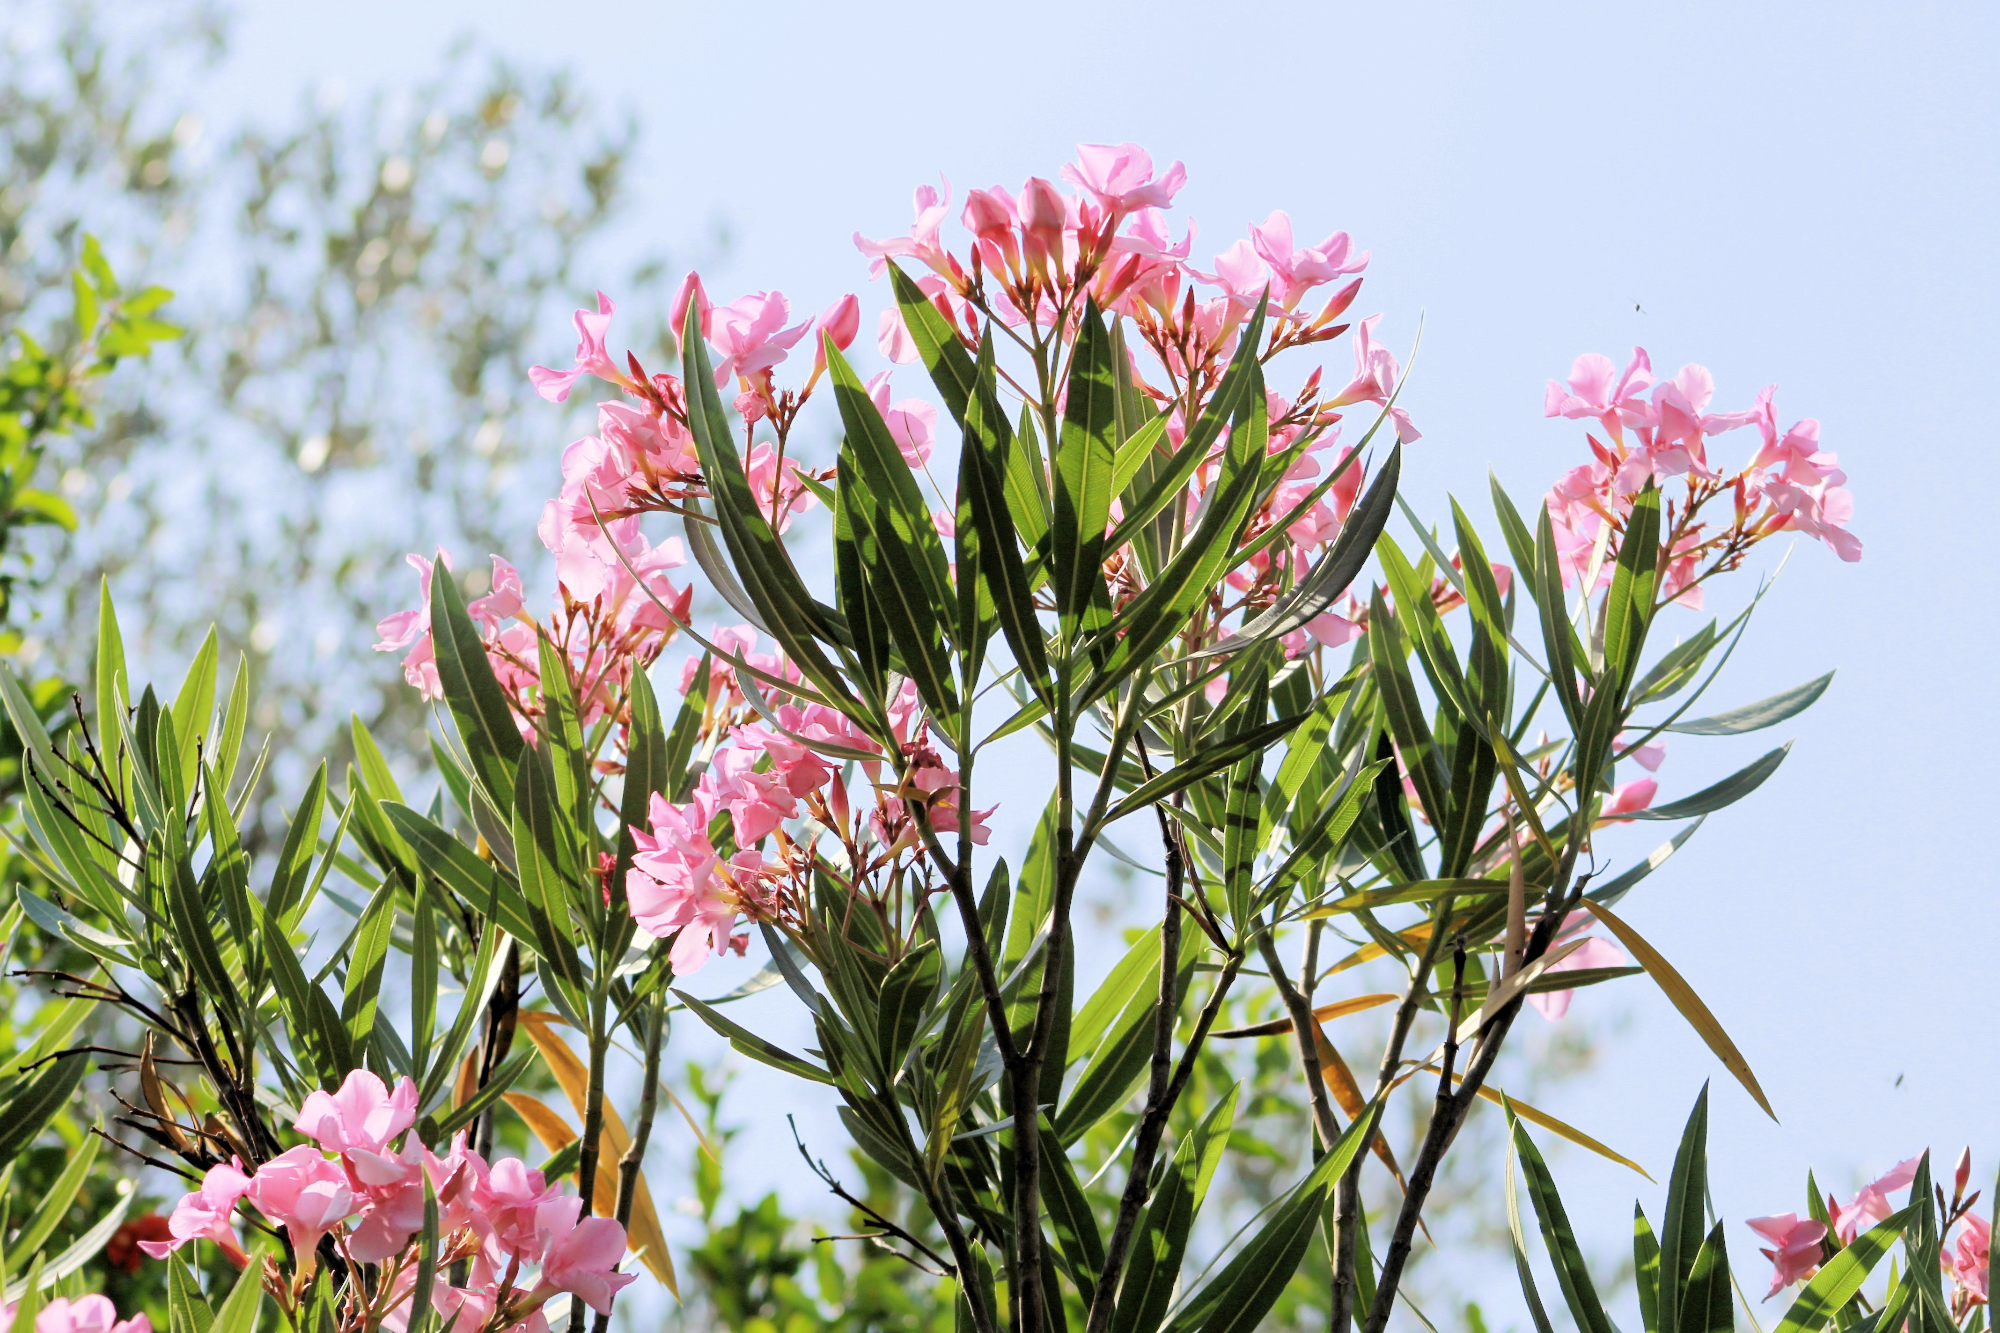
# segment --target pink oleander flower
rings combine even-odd
[[[1600,810],[1600,821],[1610,823],[1631,822],[1615,818],[1619,815],[1649,808],[1657,792],[1657,782],[1651,779],[1638,779],[1618,786]]]
[[[1963,1219],[1955,1244],[1943,1259],[1946,1269],[1956,1285],[1973,1303],[1989,1303],[1991,1296],[1989,1285],[1991,1232],[1989,1222],[1975,1213],[1968,1213]]]
[[[579,337],[573,369],[559,371],[543,366],[530,367],[529,378],[543,398],[556,402],[565,401],[575,381],[587,373],[616,383],[620,378],[619,371],[606,352],[605,339],[615,308],[609,297],[598,291],[596,312],[577,310],[574,318]]]
[[[354,1213],[357,1199],[344,1168],[314,1148],[301,1145],[291,1149],[261,1166],[245,1194],[265,1217],[285,1229],[303,1269],[310,1269],[320,1238]]]
[[[1220,287],[1229,302],[1247,312],[1253,309],[1271,283],[1265,263],[1248,241],[1238,240],[1216,257],[1212,274],[1190,269],[1192,276],[1210,285]]]
[[[870,278],[879,278],[886,270],[888,259],[893,256],[914,256],[947,280],[956,278],[956,263],[940,244],[939,231],[949,212],[951,189],[948,179],[941,177],[943,193],[928,185],[916,187],[913,197],[915,220],[909,235],[880,241],[867,240],[858,231],[853,234],[854,245],[871,260]]]
[[[1632,750],[1628,757],[1649,772],[1657,772],[1664,760],[1666,751],[1666,740],[1657,737]],[[1630,745],[1634,738],[1628,733],[1621,733],[1614,742],[1615,748],[1622,749]]]
[[[1785,1287],[1808,1277],[1821,1261],[1821,1244],[1827,1232],[1826,1224],[1813,1220],[1801,1220],[1794,1214],[1749,1219],[1747,1225],[1772,1244],[1761,1251],[1774,1265],[1772,1284],[1765,1299],[1769,1299]]]
[[[1764,486],[1764,495],[1784,519],[1781,527],[1804,532],[1825,542],[1843,561],[1856,562],[1862,558],[1862,542],[1845,529],[1853,514],[1852,495],[1846,488],[1821,484],[1810,489],[1774,481]]]
[[[882,416],[906,463],[914,469],[927,463],[933,449],[938,416],[936,407],[920,399],[912,398],[890,403],[889,372],[884,371],[870,380],[867,387],[871,399]]]
[[[1023,226],[1027,264],[1032,273],[1045,277],[1060,268],[1066,255],[1066,240],[1070,227],[1069,204],[1050,182],[1041,178],[1030,178],[1017,200],[1016,208]]]
[[[218,1164],[207,1171],[199,1188],[184,1195],[167,1219],[170,1241],[139,1241],[139,1248],[151,1258],[160,1259],[199,1239],[208,1239],[219,1245],[239,1269],[247,1263],[248,1257],[237,1239],[233,1224],[234,1207],[248,1191],[252,1182],[240,1169],[240,1161],[232,1164]]]
[[[1642,396],[1653,384],[1650,360],[1644,348],[1634,348],[1632,359],[1621,375],[1609,358],[1592,352],[1576,357],[1568,381],[1569,393],[1555,381],[1549,381],[1545,399],[1545,416],[1597,420],[1614,441],[1623,443],[1623,428],[1653,425],[1653,408]]]
[[[1592,937],[1544,970],[1549,974],[1569,971],[1623,966],[1629,961],[1625,953],[1609,941]],[[1566,1015],[1575,994],[1574,990],[1533,992],[1526,997],[1528,1004],[1533,1007],[1547,1020],[1557,1021]]]
[[[573,1195],[545,1202],[536,1211],[537,1255],[540,1266],[540,1290],[567,1292],[601,1314],[609,1315],[616,1292],[636,1279],[636,1275],[616,1271],[626,1249],[625,1229],[612,1219],[596,1217],[579,1218],[581,1200]]]
[[[1152,160],[1147,152],[1134,142],[1115,145],[1079,144],[1077,164],[1064,166],[1061,173],[1066,180],[1092,193],[1098,205],[1114,218],[1142,209],[1171,207],[1173,198],[1186,183],[1185,167],[1177,160],[1155,181]]]
[[[49,1301],[37,1315],[34,1324],[35,1333],[153,1333],[149,1319],[143,1312],[121,1321],[111,1301],[101,1294],[88,1294],[74,1299],[59,1297]],[[14,1307],[8,1307],[4,1314],[11,1321]]]
[[[377,652],[409,650],[402,662],[406,681],[420,691],[421,697],[427,700],[443,699],[443,693],[430,632],[430,598],[433,561],[412,553],[406,556],[407,563],[418,572],[420,580],[420,603],[414,609],[393,614],[377,624],[377,632],[381,637],[374,647]],[[450,571],[450,558],[440,547],[438,557]]]
[[[1888,1219],[1894,1211],[1886,1196],[1891,1192],[1906,1188],[1912,1183],[1920,1158],[1913,1157],[1899,1163],[1889,1171],[1862,1189],[1851,1203],[1843,1204],[1836,1203],[1833,1209],[1834,1232],[1843,1245],[1851,1243],[1865,1222],[1877,1223]]]
[[[1373,402],[1387,405],[1396,390],[1399,378],[1399,366],[1392,352],[1373,341],[1373,331],[1382,316],[1374,315],[1363,320],[1356,326],[1354,342],[1356,369],[1355,378],[1327,405],[1335,408],[1358,402]],[[1405,444],[1422,438],[1402,408],[1390,408],[1390,414],[1398,439]]]
[[[417,1088],[408,1077],[400,1079],[393,1093],[377,1075],[363,1068],[350,1071],[337,1094],[315,1089],[304,1101],[294,1128],[332,1152],[386,1153],[389,1143],[416,1122]]]
[[[811,321],[803,321],[788,328],[783,326],[790,313],[789,301],[779,292],[756,292],[712,311],[708,336],[720,356],[714,368],[717,388],[727,384],[732,377],[740,377],[767,396],[770,388],[770,369],[785,360],[789,350],[805,333]]]
[[[1334,232],[1317,246],[1294,248],[1291,221],[1287,213],[1280,210],[1272,212],[1263,224],[1250,227],[1251,242],[1276,279],[1274,298],[1285,310],[1291,310],[1308,290],[1342,276],[1364,270],[1369,260],[1368,251],[1351,257],[1351,240],[1346,232]]]

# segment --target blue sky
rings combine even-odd
[[[1664,797],[1689,792],[1794,734],[1793,757],[1764,790],[1711,823],[1633,899],[1626,916],[1676,963],[1732,1031],[1785,1122],[1768,1123],[1654,992],[1624,988],[1631,1023],[1594,1073],[1563,1088],[1550,1107],[1661,1169],[1698,1083],[1716,1076],[1714,1203],[1729,1219],[1797,1209],[1806,1166],[1842,1190],[1927,1144],[1948,1158],[1969,1140],[1987,1178],[2000,1151],[1989,954],[2000,934],[1995,875],[1980,839],[1995,782],[1992,369],[2000,360],[2000,294],[1993,245],[2000,129],[2000,10],[1990,5],[1688,4],[1673,6],[1017,3],[983,8],[896,3],[683,5],[247,1],[234,57],[209,90],[219,121],[337,78],[356,92],[420,80],[452,36],[469,29],[519,59],[568,64],[606,105],[633,109],[645,129],[622,245],[685,251],[720,217],[736,238],[728,266],[707,275],[717,297],[778,286],[809,310],[867,282],[848,236],[906,229],[910,188],[945,171],[959,189],[1052,174],[1078,141],[1137,140],[1190,171],[1178,211],[1201,219],[1204,260],[1278,206],[1311,238],[1341,228],[1374,253],[1363,301],[1399,349],[1423,326],[1423,351],[1404,399],[1427,436],[1407,459],[1406,491],[1420,512],[1439,512],[1449,490],[1482,515],[1489,466],[1525,499],[1583,456],[1580,431],[1541,419],[1541,388],[1580,352],[1648,346],[1658,367],[1707,364],[1728,407],[1775,380],[1781,413],[1817,416],[1851,478],[1863,564],[1801,545],[1713,700],[1734,707],[1839,667],[1821,705],[1777,732],[1713,743],[1678,740],[1661,775]],[[1582,1225],[1609,1239],[1629,1225],[1629,1179],[1570,1155],[1561,1170]],[[1747,595],[1749,578],[1715,592],[1717,610]]]

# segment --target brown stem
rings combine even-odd
[[[1286,974],[1270,928],[1264,927],[1258,931],[1257,946],[1291,1019],[1291,1023],[1309,1090],[1309,1101],[1315,1128],[1323,1149],[1330,1149],[1339,1138],[1340,1128],[1331,1108],[1319,1059],[1316,1040],[1317,1028],[1310,1005]]]

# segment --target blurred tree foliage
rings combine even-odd
[[[53,579],[46,554],[29,596],[55,664],[78,671],[99,572],[143,631],[128,648],[142,660],[184,656],[213,620],[225,649],[250,652],[273,756],[331,756],[340,772],[350,709],[385,737],[422,734],[407,718],[421,704],[371,651],[375,620],[411,600],[414,583],[402,560],[423,536],[441,534],[472,582],[503,534],[527,531],[565,435],[558,414],[524,391],[526,364],[556,355],[566,312],[583,294],[580,264],[624,203],[635,128],[589,105],[565,74],[521,70],[461,42],[421,88],[348,100],[325,88],[294,111],[210,136],[195,104],[200,77],[228,52],[228,22],[202,0],[170,0],[137,13],[94,6],[1,0],[13,39],[0,48],[0,240],[7,257],[0,316],[33,308],[62,289],[86,219],[127,269],[174,285],[187,336],[175,372],[106,398],[102,423],[59,457],[60,493],[82,519]],[[642,313],[663,269],[646,262],[619,284]],[[306,776],[279,763],[270,801],[293,799]],[[265,809],[244,831],[256,843],[275,809]],[[424,754],[390,756],[422,769]],[[502,552],[532,567],[535,552]]]

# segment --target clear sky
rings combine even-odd
[[[1551,1107],[1665,1174],[1681,1119],[1701,1079],[1716,1076],[1713,1198],[1729,1219],[1798,1209],[1806,1166],[1841,1190],[1928,1144],[1949,1160],[1968,1139],[1987,1180],[2000,1153],[1992,954],[2000,925],[1987,833],[1996,783],[1993,367],[2000,362],[2000,294],[1994,252],[2000,122],[2000,9],[1990,4],[1128,4],[1035,0],[980,7],[856,0],[843,4],[652,4],[246,0],[235,57],[212,86],[216,114],[286,105],[326,78],[358,91],[421,79],[451,37],[469,29],[518,58],[569,64],[604,102],[641,117],[638,201],[622,223],[632,249],[685,248],[718,216],[736,236],[730,266],[709,276],[717,297],[776,286],[810,310],[867,281],[848,236],[907,229],[910,188],[944,171],[962,189],[1053,174],[1077,141],[1137,140],[1190,172],[1178,211],[1201,219],[1204,260],[1279,206],[1312,238],[1343,228],[1374,253],[1363,300],[1398,349],[1424,324],[1423,352],[1404,400],[1427,436],[1407,460],[1406,490],[1420,512],[1438,512],[1449,489],[1482,516],[1488,466],[1525,500],[1582,457],[1580,431],[1541,419],[1542,387],[1580,352],[1646,345],[1661,368],[1706,363],[1731,408],[1775,380],[1781,413],[1817,416],[1850,477],[1866,559],[1856,567],[1802,544],[1713,700],[1734,707],[1839,667],[1821,705],[1772,734],[1672,746],[1662,796],[1685,794],[1793,734],[1794,755],[1763,791],[1720,816],[1627,904],[1629,917],[1686,975],[1737,1038],[1785,1123],[1766,1122],[1654,992],[1624,987],[1633,1022],[1593,1075],[1565,1087]],[[1574,1212],[1604,1241],[1625,1233],[1633,1179],[1570,1155],[1560,1168]],[[1718,610],[1748,593],[1748,578],[1715,593]]]

